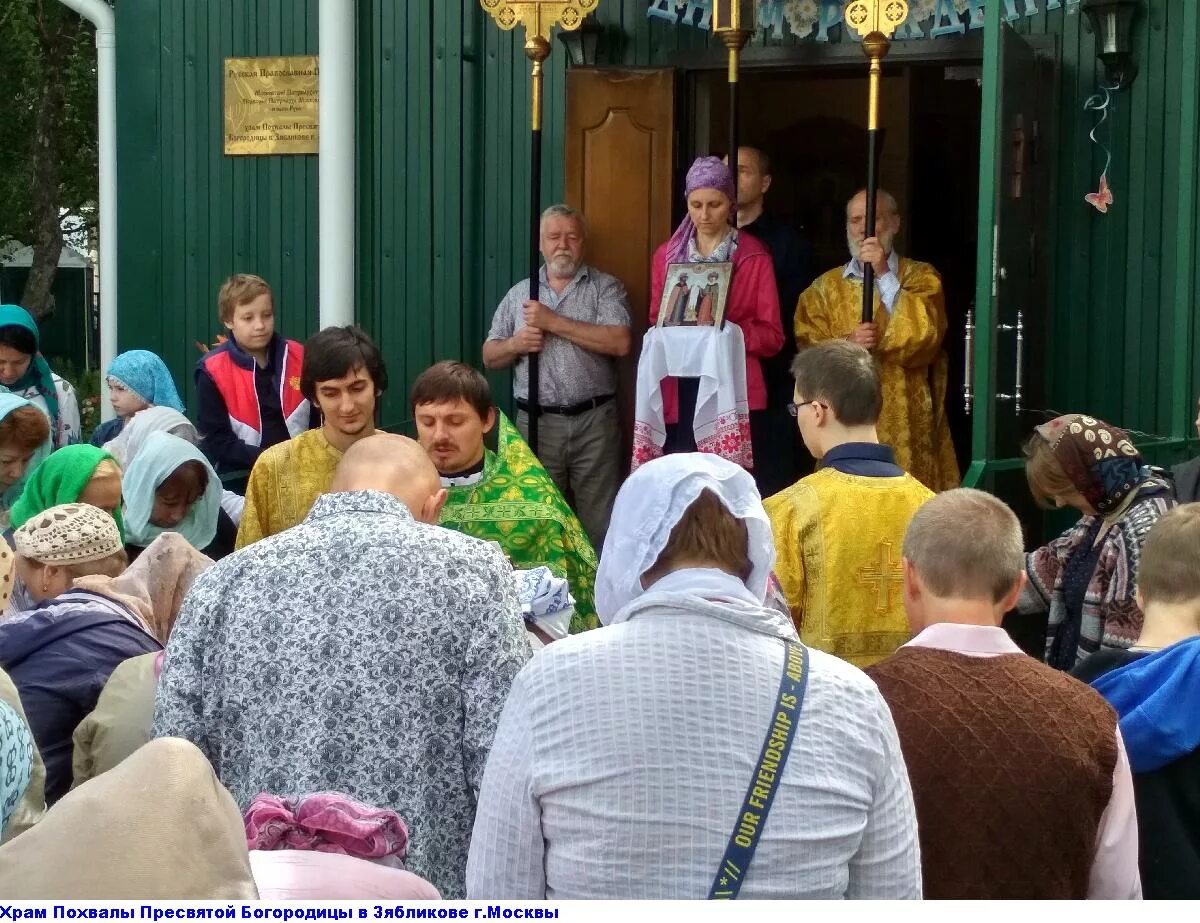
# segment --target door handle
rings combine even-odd
[[[975,331],[974,316],[974,310],[972,306],[967,313],[965,323],[964,354],[964,378],[962,387],[965,412],[969,415],[973,412],[974,336]]]
[[[1015,414],[1020,415],[1023,411],[1024,344],[1024,334],[1023,311],[1018,310],[1015,325],[1001,324],[997,326],[997,331],[1008,332],[1015,332],[1015,371],[1014,394],[996,393],[996,400],[1005,402],[1013,401]]]

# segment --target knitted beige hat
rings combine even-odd
[[[72,503],[53,507],[33,517],[14,532],[14,540],[17,553],[23,557],[47,564],[74,564],[95,561],[108,557],[123,549],[121,537],[115,521],[111,515],[87,503]]]

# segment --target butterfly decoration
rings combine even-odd
[[[1099,117],[1087,137],[1105,153],[1105,162],[1100,177],[1098,191],[1086,194],[1084,200],[1102,214],[1106,214],[1114,199],[1108,183],[1107,174],[1112,162],[1112,153],[1097,137],[1097,132],[1107,119],[1113,104],[1112,94],[1116,87],[1101,87],[1099,92],[1088,98],[1083,105],[1084,112],[1099,112]]]
[[[1085,201],[1102,214],[1106,214],[1109,208],[1114,202],[1113,196],[1108,184],[1106,172],[1100,175],[1099,188],[1098,192],[1092,192],[1085,195]]]

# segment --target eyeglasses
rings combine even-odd
[[[799,402],[789,402],[787,408],[789,413],[793,418],[797,417],[800,409],[806,406],[812,405],[821,407],[828,410],[828,405],[820,401],[812,400]]]

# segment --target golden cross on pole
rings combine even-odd
[[[908,3],[904,0],[852,0],[845,9],[845,21],[863,37],[863,50],[870,60],[868,114],[868,156],[865,237],[875,237],[876,197],[878,186],[878,119],[882,59],[889,53],[892,33],[908,18]],[[874,300],[874,269],[869,263],[863,267],[864,276],[862,319],[866,324],[873,320]]]
[[[540,130],[541,108],[541,86],[542,64],[550,53],[549,37],[554,25],[571,32],[578,28],[587,14],[597,7],[599,0],[481,0],[482,7],[503,30],[512,30],[518,25],[523,25],[526,33],[525,54],[533,63],[534,93],[534,130]]]
[[[587,14],[597,7],[599,0],[480,0],[483,10],[491,16],[502,30],[512,30],[518,25],[524,25],[526,37],[524,52],[531,62],[531,107],[529,300],[540,300],[540,207],[543,63],[551,53],[550,34],[555,25],[570,32],[580,27]],[[527,408],[529,445],[536,455],[538,448],[538,421],[540,410],[539,355],[534,351],[526,357],[528,376]]]
[[[873,567],[863,568],[858,571],[860,582],[875,585],[877,596],[876,611],[886,612],[889,607],[892,584],[900,584],[903,580],[903,571],[899,562],[893,562],[891,556],[893,544],[885,540],[879,543],[878,563]]]

